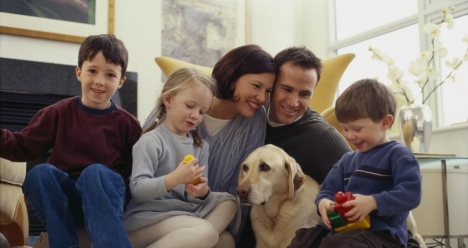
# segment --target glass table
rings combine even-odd
[[[418,226],[418,231],[424,238],[445,238],[445,247],[450,247],[450,239],[453,238],[457,239],[459,248],[464,247],[464,238],[468,238],[468,205],[457,205],[458,200],[462,204],[466,204],[468,197],[468,187],[464,184],[468,185],[468,157],[459,157],[439,155],[421,154],[414,154],[419,161],[423,180],[423,196],[420,206],[412,211],[415,216],[416,222]],[[433,231],[433,229],[440,228],[440,222],[443,222],[443,227],[442,234],[437,234],[438,231]],[[462,227],[454,231],[450,229],[451,225],[450,220],[455,223],[451,223]],[[426,234],[424,232],[420,233],[419,229],[424,229],[428,230]],[[449,215],[449,210],[455,213],[454,217]],[[449,207],[449,200],[456,200]],[[439,205],[442,216],[437,211]],[[453,186],[449,192],[448,185]]]

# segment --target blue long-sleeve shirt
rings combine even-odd
[[[377,205],[377,210],[370,212],[371,225],[370,230],[374,231],[387,230],[397,237],[400,243],[406,247],[407,241],[407,232],[406,219],[410,211],[418,206],[421,200],[421,178],[420,169],[418,161],[407,147],[394,141],[392,141],[377,146],[370,150],[364,153],[357,151],[347,153],[335,164],[325,180],[315,202],[317,206],[321,199],[325,198],[333,200],[334,194],[339,191],[345,192],[349,191],[354,194],[373,195]],[[322,222],[320,225],[326,227]]]

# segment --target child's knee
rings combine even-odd
[[[38,183],[50,180],[59,172],[60,174],[64,174],[64,172],[60,171],[54,166],[53,165],[44,163],[45,164],[40,164],[33,167],[27,174],[24,182],[25,188],[29,185],[33,185],[37,186]]]
[[[219,238],[219,234],[212,224],[207,221],[204,221],[204,222],[197,224],[195,228],[197,229],[197,235],[199,235],[199,238],[205,242],[202,243],[205,243],[208,247],[212,247],[216,245],[218,242]]]
[[[105,180],[120,181],[124,182],[123,181],[122,177],[117,173],[113,171],[109,168],[106,166],[102,164],[93,164],[88,166],[81,172],[80,179],[91,180],[96,182],[97,181]]]

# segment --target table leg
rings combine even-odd
[[[446,160],[441,160],[442,172],[442,182],[443,192],[442,190],[443,198],[443,205],[444,217],[444,221],[445,241],[445,246],[450,248],[450,233],[449,220],[448,199],[447,179],[447,175]]]
[[[457,239],[458,243],[458,248],[464,248],[464,238],[459,238]]]

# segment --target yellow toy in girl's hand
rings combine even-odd
[[[187,154],[184,158],[182,162],[183,163],[185,164],[189,162],[194,159],[196,158],[191,154]],[[199,183],[200,183],[200,178],[199,178],[195,179],[195,180],[191,182],[191,184],[196,185]]]

